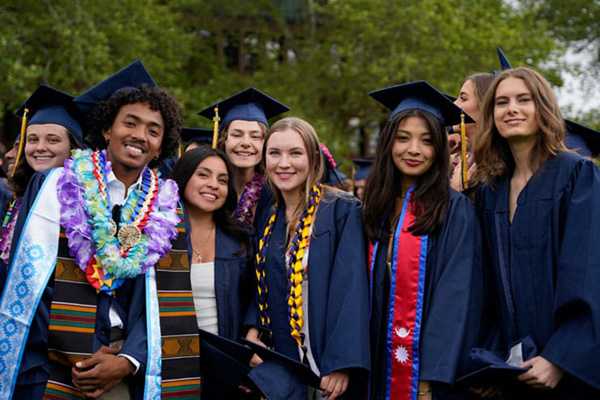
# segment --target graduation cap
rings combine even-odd
[[[354,165],[355,169],[354,176],[354,181],[367,179],[368,175],[369,175],[370,169],[374,159],[372,158],[359,158],[357,159],[353,159],[352,161]]]
[[[199,143],[211,145],[213,142],[213,129],[199,128],[183,127],[180,134],[182,142],[186,142],[186,147],[191,143]]]
[[[251,369],[249,363],[254,353],[254,351],[243,345],[236,342],[200,329],[200,342],[202,386],[202,398],[206,400],[217,399],[237,398],[240,393],[238,387]]]
[[[370,92],[369,95],[392,111],[390,121],[395,116],[402,111],[407,110],[417,109],[428,112],[436,117],[444,126],[451,125],[458,125],[461,121],[461,109],[454,104],[442,93],[425,81],[422,80],[398,85]],[[465,123],[474,122],[469,116],[465,114]]]
[[[238,120],[262,122],[267,128],[269,119],[290,110],[290,108],[257,89],[251,87],[230,97],[202,110],[198,114],[216,122],[221,121],[219,132],[225,126],[227,126],[231,121]],[[222,117],[217,117],[216,112],[216,108]]]
[[[292,372],[294,376],[300,377],[304,384],[307,385],[318,388],[320,383],[320,377],[315,374],[310,368],[309,366],[299,361],[293,359],[283,354],[267,348],[258,344],[245,339],[241,339],[242,342],[248,346],[264,361],[271,361],[278,365],[285,366],[285,370]]]
[[[571,149],[575,150],[581,155],[589,157],[596,157],[600,152],[600,132],[569,120],[565,119],[567,134],[565,141],[566,146]]]
[[[151,87],[156,87],[157,85],[141,61],[137,60],[94,86],[83,93],[74,100],[81,113],[86,115],[101,101],[106,100],[112,97],[118,92],[132,90],[137,90],[142,84],[146,84]]]
[[[500,47],[497,47],[497,51],[502,72],[503,71],[508,69],[512,69],[512,67],[510,63],[502,51]]]
[[[36,89],[19,109],[15,115],[29,118],[26,124],[27,126],[41,124],[56,124],[65,127],[81,144],[83,140],[83,136],[81,124],[81,116],[78,112],[73,102],[74,96],[41,83]]]
[[[462,385],[470,387],[481,387],[496,386],[507,383],[528,370],[528,368],[519,368],[518,364],[537,355],[537,347],[530,335],[526,337],[512,346],[508,356],[504,359],[496,352],[480,348],[474,348],[471,352],[471,357],[476,370],[456,380],[457,385]]]

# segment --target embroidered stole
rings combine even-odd
[[[39,193],[49,192],[50,196],[45,197],[44,204],[38,204],[39,196],[35,201],[27,217],[22,234],[18,241],[0,304],[0,399],[11,399],[31,324],[45,288],[55,267],[58,239],[57,234],[59,227],[60,206],[56,197],[56,182],[61,173],[54,169],[48,174]],[[41,223],[46,224],[47,229],[35,229]]]
[[[172,249],[165,259],[161,259],[157,265],[157,283],[158,301],[160,313],[160,327],[162,334],[162,399],[200,398],[200,373],[199,338],[190,277],[190,266],[188,256],[186,235],[182,210],[178,209],[180,221],[177,227],[178,237],[174,240]]]
[[[414,188],[410,188],[406,196],[398,224],[394,233],[391,268],[391,279],[386,340],[386,399],[413,400],[417,398],[419,375],[419,339],[422,313],[428,236],[415,236],[407,230],[414,222],[415,216],[409,202]],[[378,247],[377,242],[372,250],[370,275],[372,279]],[[371,278],[370,291],[372,296],[373,284]]]

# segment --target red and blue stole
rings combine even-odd
[[[410,200],[414,187],[407,192],[399,220],[394,233],[391,266],[391,279],[386,339],[386,399],[409,400],[415,400],[417,396],[419,377],[419,339],[422,321],[422,315],[428,236],[416,236],[407,230],[413,224],[416,217],[414,213],[414,204],[410,204]],[[370,276],[373,277],[373,271],[379,243],[375,243],[371,257],[371,267]],[[373,284],[371,279],[370,289],[372,297]]]

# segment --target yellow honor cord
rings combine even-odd
[[[468,167],[467,163],[466,148],[466,136],[465,121],[464,123],[465,118],[465,114],[461,111],[461,121],[460,125],[461,133],[461,161],[462,183],[462,188],[465,189],[469,188],[468,183],[467,169]]]
[[[22,154],[23,149],[25,140],[25,135],[27,120],[27,115],[29,111],[26,107],[23,114],[21,128],[19,146],[17,153],[17,154],[13,168],[11,172],[11,177],[14,176],[15,171]]]
[[[218,112],[218,107],[215,107],[214,112],[215,110],[215,115],[213,119],[214,124],[213,131],[213,136],[212,149],[216,148],[219,129],[219,122],[220,120]]]

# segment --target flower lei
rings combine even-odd
[[[4,219],[2,225],[2,236],[0,240],[0,260],[6,264],[8,261],[10,250],[17,218],[21,204],[22,198],[18,198],[14,197],[10,202]]]
[[[61,214],[60,223],[65,229],[70,251],[79,267],[85,272],[89,283],[99,291],[112,291],[118,288],[125,279],[132,278],[144,273],[160,259],[165,257],[171,247],[171,240],[177,236],[176,226],[179,221],[176,210],[179,198],[176,184],[170,180],[165,180],[160,186],[156,174],[146,167],[142,173],[142,189],[131,190],[121,210],[119,225],[122,229],[136,227],[139,239],[133,243],[120,243],[114,234],[115,222],[113,222],[107,185],[107,177],[112,167],[107,160],[105,151],[95,152],[77,149],[73,153],[73,157],[65,162],[64,172],[57,184],[58,199],[61,206]]]
[[[257,173],[250,181],[245,184],[243,192],[233,215],[233,219],[246,226],[251,226],[253,219],[253,210],[257,203],[259,198],[260,192],[264,184],[264,178]]]
[[[289,313],[288,315],[291,335],[302,348],[306,352],[302,330],[304,324],[302,304],[302,291],[303,271],[302,260],[304,256],[304,252],[308,245],[310,229],[314,219],[314,214],[321,198],[322,192],[322,185],[318,181],[311,189],[309,196],[309,201],[306,209],[300,217],[292,238],[289,252],[290,258],[287,268],[287,286],[288,292],[286,297]],[[260,318],[263,326],[267,331],[269,339],[272,340],[272,331],[270,327],[270,319],[268,313],[267,293],[268,289],[266,285],[265,274],[266,253],[277,214],[277,208],[274,206],[263,236],[259,242],[259,250],[256,256],[256,273],[258,284]]]

